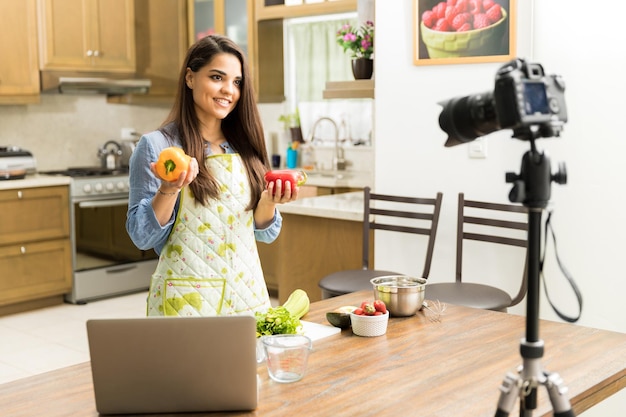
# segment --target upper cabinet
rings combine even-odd
[[[173,103],[177,88],[180,68],[185,58],[188,47],[188,0],[135,0],[136,74],[136,78],[146,78],[151,80],[151,85],[148,94],[136,95],[111,96],[107,97],[107,102],[112,103],[134,104]]]
[[[247,57],[252,73],[255,74],[255,60],[256,52],[253,46],[254,12],[254,0],[189,0],[188,20],[189,24],[189,44],[191,45],[199,39],[210,34],[221,34],[227,36],[242,48]]]
[[[37,45],[36,0],[0,0],[0,14],[3,18],[2,36],[0,36],[0,62],[0,104],[26,104],[39,102],[39,79]]]
[[[135,71],[135,49],[134,0],[38,0],[40,9],[40,60],[41,70],[61,70],[127,72],[131,73]]]
[[[252,29],[254,22],[252,17],[253,9],[253,3],[249,0],[190,0],[189,3],[189,33],[190,37],[189,42],[190,44],[207,35],[215,33],[226,35],[241,47],[250,59],[250,51]]]
[[[357,0],[297,0],[293,1],[287,0],[254,0],[255,6],[254,14],[256,23],[254,29],[254,36],[257,58],[255,63],[256,77],[259,81],[257,87],[259,102],[268,102],[279,103],[285,101],[284,83],[285,85],[284,68],[283,29],[283,20],[291,18],[332,14],[357,11]]]
[[[256,0],[256,14],[257,20],[261,20],[290,18],[312,16],[356,11],[358,0]]]

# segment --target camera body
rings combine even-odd
[[[478,137],[503,129],[513,129],[513,137],[526,140],[542,137],[559,136],[567,119],[567,113],[564,94],[565,86],[564,80],[559,75],[546,75],[541,64],[529,63],[519,58],[502,66],[497,72],[493,91],[453,99],[439,104],[444,107],[439,119],[440,126],[449,136],[445,146],[452,146],[471,141]]]
[[[497,117],[501,129],[514,129],[514,137],[519,129],[523,137],[526,130],[533,126],[537,126],[541,137],[559,136],[567,119],[567,114],[564,94],[565,86],[564,80],[559,75],[546,75],[542,66],[535,63],[527,63],[520,58],[501,67],[497,73],[493,95]]]

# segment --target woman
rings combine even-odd
[[[177,97],[169,116],[158,130],[142,136],[131,157],[129,207],[126,226],[132,241],[142,250],[153,249],[161,256],[151,281],[148,303],[148,315],[228,315],[264,311],[271,306],[257,251],[256,240],[269,243],[276,239],[281,229],[282,219],[275,205],[296,200],[298,193],[297,186],[288,182],[264,184],[264,175],[269,167],[262,126],[255,100],[246,58],[240,48],[227,37],[212,35],[200,40],[189,49],[180,73]],[[179,146],[192,158],[188,170],[182,173],[177,181],[162,181],[156,176],[155,163],[161,150],[170,146]]]

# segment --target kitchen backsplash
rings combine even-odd
[[[121,140],[121,128],[131,127],[140,133],[155,130],[169,114],[170,105],[154,105],[148,106],[108,104],[104,96],[43,94],[40,104],[7,106],[0,106],[0,146],[13,145],[31,151],[36,159],[38,170],[51,170],[82,166],[98,166],[100,162],[98,150],[107,140]],[[264,124],[269,153],[274,152],[272,137],[282,133],[282,125],[277,119],[283,112],[283,106],[279,104],[261,104],[259,108]],[[363,165],[363,169],[369,170],[373,163],[373,152],[371,148],[355,147],[346,149],[346,158],[353,163],[348,169],[357,170]],[[324,165],[332,159],[331,148],[325,147],[318,151],[320,163]],[[284,148],[284,143],[280,143],[280,148]]]
[[[120,140],[122,127],[133,127],[138,132],[150,131],[158,127],[168,114],[170,106],[139,106],[108,104],[104,96],[79,96],[54,94],[41,96],[41,103],[30,105],[0,107],[0,146],[15,145],[32,152],[36,160],[38,170],[51,170],[82,166],[100,166],[98,150],[107,140]]]

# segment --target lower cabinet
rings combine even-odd
[[[362,188],[338,187],[329,187],[309,185],[304,185],[300,187],[299,198],[303,198],[307,197],[328,195],[332,195],[351,192],[356,191],[362,191]]]
[[[0,315],[12,313],[63,302],[63,295],[71,291],[72,279],[72,252],[70,234],[69,186],[51,186],[47,187],[1,190],[0,196],[0,264]]]
[[[362,261],[362,222],[284,213],[281,234],[272,244],[257,243],[266,282],[269,290],[277,294],[280,303],[284,303],[293,290],[300,288],[306,291],[312,303],[321,299],[321,291],[318,286],[319,281],[326,275],[338,271],[348,269],[360,269]]]

